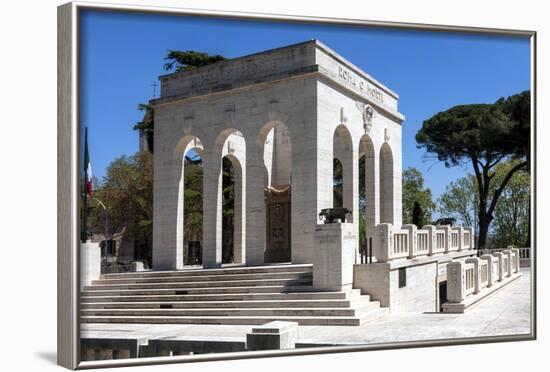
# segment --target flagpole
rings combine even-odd
[[[86,155],[88,150],[87,145],[88,147],[88,136],[87,127],[85,127],[85,154],[83,164],[84,175],[82,184],[83,206],[82,226],[81,235],[81,239],[84,244],[88,239],[88,230],[87,226],[88,222],[88,212],[87,179],[87,162]]]

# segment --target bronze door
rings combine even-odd
[[[266,250],[264,256],[265,263],[287,262],[291,262],[291,252],[290,248],[291,236],[291,210],[290,185],[280,188],[268,187],[265,189],[266,201]]]

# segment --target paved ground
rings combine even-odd
[[[464,314],[444,314],[440,313],[424,314],[392,314],[374,322],[361,326],[300,326],[299,342],[311,344],[332,344],[347,345],[419,340],[430,340],[486,336],[529,334],[531,325],[531,305],[530,280],[531,273],[529,269],[522,269],[522,276],[518,279],[479,303]],[[253,326],[211,325],[153,325],[131,324],[81,324],[82,335],[86,337],[131,338],[145,339],[152,338],[165,338],[187,340],[220,340],[244,341]]]

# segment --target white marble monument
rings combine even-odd
[[[398,95],[317,40],[305,42],[167,75],[161,77],[161,97],[152,102],[155,114],[154,161],[154,215],[153,270],[172,270],[183,268],[184,243],[183,176],[185,154],[192,149],[202,156],[204,169],[203,216],[203,266],[209,268],[221,266],[222,248],[221,166],[224,155],[229,158],[236,170],[236,200],[234,262],[249,265],[265,264],[272,257],[285,257],[265,253],[277,249],[287,250],[291,263],[313,263],[320,260],[318,243],[327,233],[317,215],[322,209],[333,207],[333,158],[338,158],[343,166],[343,206],[352,211],[345,229],[341,227],[339,241],[346,241],[346,248],[333,263],[342,273],[339,285],[323,283],[323,286],[349,286],[354,263],[358,258],[358,240],[359,157],[366,155],[367,221],[368,235],[372,237],[379,222],[401,226],[401,126],[404,116],[397,110]],[[276,203],[267,218],[265,193],[267,188],[277,191],[285,190],[289,193],[288,216]],[[271,221],[282,216],[290,220],[288,230]]]

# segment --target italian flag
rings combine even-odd
[[[84,175],[85,181],[86,195],[93,196],[92,181],[92,171],[88,148],[88,142],[87,129],[86,127],[85,134],[85,142],[84,165]]]

